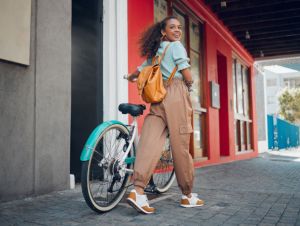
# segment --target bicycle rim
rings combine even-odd
[[[89,161],[85,162],[82,166],[82,191],[85,199],[90,208],[97,212],[105,212],[110,210],[117,205],[125,194],[130,177],[130,174],[119,171],[118,160],[124,153],[126,142],[125,138],[128,136],[128,132],[127,128],[119,124],[115,124],[107,128],[100,136]],[[127,164],[127,168],[131,168],[133,167]],[[132,155],[132,149],[128,156]]]

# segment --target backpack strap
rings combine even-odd
[[[163,58],[164,58],[165,54],[171,43],[169,43],[165,48],[159,60],[159,65],[160,65]]]
[[[178,66],[176,65],[174,68],[167,81],[167,84],[166,85],[168,86],[173,78],[177,70]],[[159,64],[160,64],[163,58],[164,57],[167,50],[170,45],[170,42],[165,48],[163,53],[162,54],[161,58],[160,59]]]
[[[169,86],[170,83],[176,72],[178,68],[177,64],[175,68],[174,68],[167,81],[167,84],[165,85]]]
[[[153,57],[152,60],[152,65],[154,65],[154,64],[157,60],[159,65],[160,65],[163,58],[164,58],[165,54],[171,43],[169,43],[165,48],[161,56],[162,57],[157,56]],[[167,81],[167,85],[166,83],[167,87],[174,76],[177,70],[178,67],[177,64],[175,68],[174,68]]]
[[[162,60],[163,59],[168,48],[170,44],[170,42],[165,48],[161,56],[158,55],[153,57],[152,60],[152,65],[155,65],[156,61],[158,65],[160,65]]]

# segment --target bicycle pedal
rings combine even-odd
[[[161,193],[157,190],[156,186],[149,186],[145,188],[144,191],[144,192],[154,194],[159,194]]]

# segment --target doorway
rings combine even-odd
[[[103,120],[103,72],[103,64],[102,66],[103,58],[102,50],[103,42],[103,23],[102,19],[103,13],[103,0],[91,0],[87,1],[83,0],[72,0],[72,79],[71,124],[71,137],[70,160],[70,168],[71,174],[75,174],[76,181],[80,180],[81,167],[80,156],[84,144],[92,130]]]
[[[218,52],[217,57],[218,82],[219,83],[220,91],[220,99],[219,120],[219,125],[220,149],[219,147],[220,153],[220,157],[229,156],[230,151],[229,148],[229,127],[228,106],[228,89],[227,60],[225,56]]]

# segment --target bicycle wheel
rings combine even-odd
[[[99,213],[108,211],[115,207],[120,201],[126,192],[130,179],[130,175],[123,170],[119,170],[122,168],[132,168],[132,164],[126,164],[121,166],[118,159],[120,159],[124,153],[128,145],[127,139],[128,141],[129,131],[125,126],[118,124],[114,124],[109,126],[102,132],[97,141],[90,158],[88,161],[83,162],[82,167],[81,181],[82,185],[82,192],[86,202],[90,208]],[[134,146],[128,156],[133,156]]]
[[[164,149],[161,156],[151,180],[152,180],[155,186],[155,188],[159,193],[163,193],[167,191],[171,186],[173,183],[175,179],[175,173],[173,165],[173,161],[170,143],[169,139],[169,135],[168,134],[164,148]]]

